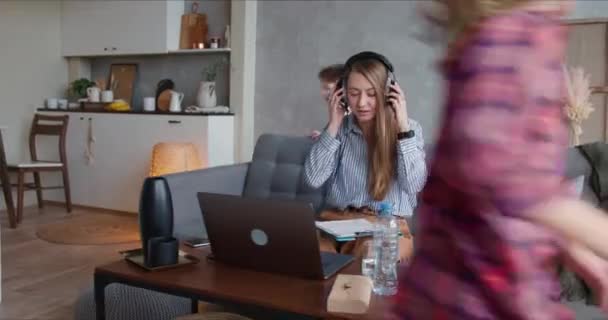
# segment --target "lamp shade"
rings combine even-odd
[[[203,164],[200,158],[199,151],[193,143],[177,143],[163,142],[156,144],[153,148],[149,176],[153,177],[172,173],[188,171],[199,169],[203,167]]]

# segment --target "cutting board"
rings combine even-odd
[[[157,109],[160,111],[167,112],[169,111],[171,96],[171,89],[166,89],[161,92],[158,97],[157,105]]]
[[[180,49],[190,49],[197,48],[198,43],[207,43],[208,27],[206,14],[198,14],[198,3],[194,2],[192,5],[191,12],[182,15],[181,19],[180,42]]]

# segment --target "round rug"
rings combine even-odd
[[[140,241],[138,221],[137,215],[132,216],[124,214],[104,214],[91,213],[70,216],[62,221],[39,226],[36,233],[39,238],[49,242],[61,244],[92,245],[114,244],[125,243]]]

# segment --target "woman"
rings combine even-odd
[[[405,98],[399,84],[388,81],[393,68],[389,61],[383,56],[373,52],[362,52],[352,57],[347,61],[341,87],[334,91],[328,103],[329,123],[314,145],[305,163],[305,179],[310,186],[317,188],[327,183],[326,210],[320,214],[321,219],[328,220],[363,218],[373,220],[382,200],[391,202],[400,221],[403,235],[400,240],[400,255],[402,260],[407,260],[412,252],[412,241],[405,218],[411,216],[416,204],[416,196],[426,181],[426,168],[421,125],[408,117]],[[343,244],[339,251],[361,256],[363,240]],[[336,251],[337,247],[327,238],[321,238],[321,250]]]
[[[427,184],[422,194],[423,204],[417,236],[417,251],[410,265],[400,277],[401,282],[393,316],[399,319],[574,319],[559,300],[559,288],[554,270],[560,257],[597,289],[600,305],[605,306],[605,291],[608,275],[608,265],[601,257],[608,257],[607,222],[601,213],[580,201],[571,199],[564,189],[563,179],[567,134],[562,107],[561,65],[564,54],[565,32],[560,23],[565,1],[493,0],[445,0],[448,15],[444,25],[452,39],[444,68],[448,93],[442,128]]]

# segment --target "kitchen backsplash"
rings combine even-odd
[[[159,81],[167,78],[173,80],[176,91],[184,93],[183,108],[196,104],[196,98],[200,83],[203,79],[203,69],[221,60],[229,61],[229,53],[209,53],[205,54],[183,54],[151,56],[102,57],[91,59],[91,69],[92,80],[103,79],[108,81],[111,64],[138,64],[138,73],[133,98],[132,110],[142,110],[143,97],[155,96],[156,88]],[[229,106],[229,64],[225,64],[217,74],[216,85],[217,105]]]

